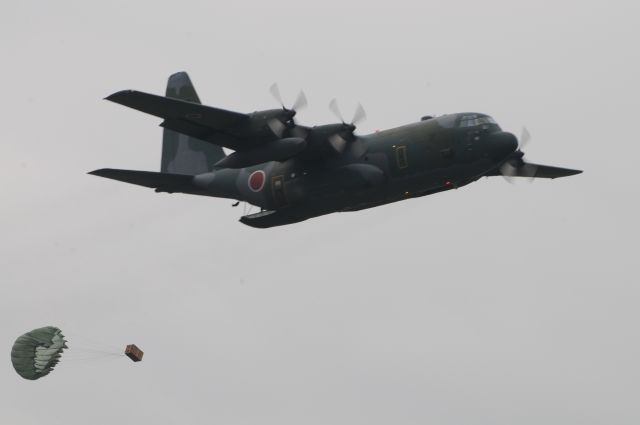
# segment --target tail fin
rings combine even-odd
[[[214,164],[226,156],[220,146],[184,135],[168,129],[164,129],[161,165],[161,172],[166,173],[185,174],[194,175],[211,171]],[[179,72],[170,76],[168,82],[165,96],[200,104],[200,100],[190,79],[186,72]]]

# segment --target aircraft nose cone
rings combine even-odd
[[[496,160],[501,160],[517,150],[518,144],[517,138],[513,134],[506,132],[498,132],[490,135],[488,140],[489,144],[489,148],[491,156]]]

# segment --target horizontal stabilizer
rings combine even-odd
[[[101,169],[90,172],[89,174],[138,185],[156,189],[159,192],[170,192],[195,193],[200,192],[198,188],[192,186],[193,175],[175,174],[132,170],[110,169],[106,169]]]
[[[208,129],[222,131],[235,126],[248,118],[248,115],[240,113],[212,107],[184,100],[150,94],[133,90],[123,90],[110,95],[105,99],[158,117],[160,117],[175,125],[165,125],[165,127],[181,131],[177,126],[194,126],[198,128],[204,127]],[[200,133],[197,137],[204,137]]]

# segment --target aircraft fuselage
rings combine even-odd
[[[316,216],[339,211],[353,211],[460,187],[470,183],[497,168],[503,160],[517,149],[517,139],[512,135],[501,131],[498,125],[483,114],[455,114],[425,120],[396,128],[358,137],[349,143],[345,153],[336,159],[317,161],[293,158],[283,162],[270,162],[240,169],[220,169],[194,177],[194,184],[212,196],[236,199],[256,205],[262,209],[261,213],[242,217],[241,222],[256,227],[268,227],[300,221]],[[470,116],[487,119],[477,125],[460,127],[460,120]]]

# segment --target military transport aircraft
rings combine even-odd
[[[108,169],[95,170],[90,174],[152,188],[157,192],[180,193],[234,199],[260,207],[260,212],[242,216],[239,221],[252,227],[265,228],[298,222],[314,217],[335,212],[354,211],[461,187],[486,176],[554,178],[577,174],[581,171],[524,162],[522,147],[530,137],[525,129],[519,143],[513,134],[503,131],[490,116],[479,113],[458,113],[435,117],[425,116],[418,122],[366,135],[355,135],[356,124],[366,116],[360,105],[351,123],[344,122],[334,99],[329,106],[342,122],[310,127],[297,124],[293,117],[307,102],[302,91],[292,107],[284,107],[277,85],[270,90],[283,107],[245,114],[202,105],[187,74],[181,72],[170,76],[165,97],[132,90],[119,91],[106,99],[161,118],[164,129],[161,172]],[[221,147],[235,151],[227,156]]]

